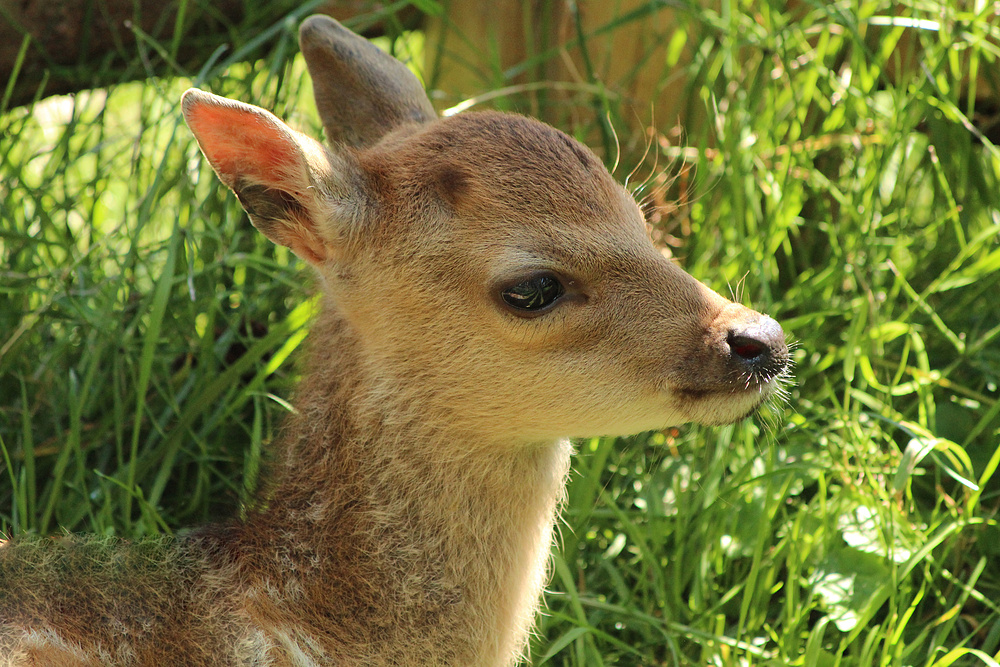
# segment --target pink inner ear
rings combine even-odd
[[[187,110],[187,120],[207,156],[218,172],[231,177],[248,176],[258,181],[271,183],[277,185],[284,175],[294,173],[301,160],[297,147],[289,136],[263,115],[241,108],[200,102]]]

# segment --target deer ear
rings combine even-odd
[[[332,257],[341,245],[345,225],[358,215],[355,205],[360,199],[353,190],[361,180],[357,166],[347,157],[332,154],[316,141],[292,130],[272,114],[260,108],[224,98],[196,89],[189,89],[182,97],[183,114],[201,149],[223,184],[233,190],[255,227],[275,243],[289,247],[299,256],[314,265],[319,265]]]
[[[300,48],[311,76],[317,108],[330,142],[357,147],[371,146],[397,127],[412,123],[426,123],[436,118],[436,113],[420,82],[404,64],[328,16],[315,14],[301,24],[299,34]]]

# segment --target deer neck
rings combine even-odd
[[[268,577],[268,589],[277,590],[300,609],[322,610],[312,622],[319,626],[329,623],[364,654],[367,664],[379,664],[372,656],[384,653],[387,662],[421,664],[511,664],[524,648],[544,582],[555,516],[564,490],[571,448],[566,441],[515,446],[491,442],[482,434],[456,432],[445,419],[429,419],[420,412],[419,395],[397,396],[385,379],[367,371],[351,327],[335,316],[326,316],[313,331],[312,354],[326,354],[325,362],[310,367],[333,369],[304,379],[298,391],[298,411],[286,435],[284,455],[259,513],[248,521],[282,550],[283,566]]]

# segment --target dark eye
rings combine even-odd
[[[550,274],[539,274],[503,290],[500,295],[504,302],[513,308],[522,311],[540,311],[550,306],[564,294],[564,287],[556,277]]]

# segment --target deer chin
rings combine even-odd
[[[751,384],[750,386],[737,388],[730,387],[709,389],[701,388],[673,388],[670,393],[675,397],[673,407],[685,415],[685,421],[708,426],[721,426],[741,421],[755,414],[767,400],[775,394],[778,389],[778,380],[772,379],[765,382]]]

